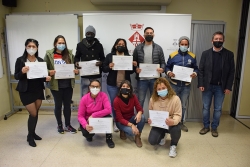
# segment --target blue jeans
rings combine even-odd
[[[81,78],[81,96],[83,96],[88,93],[89,89],[89,85],[91,81],[95,80],[99,80],[99,81],[102,86],[102,78],[95,78],[91,79],[87,78]]]
[[[203,110],[203,120],[204,128],[209,128],[210,124],[210,108],[213,96],[214,98],[214,107],[213,120],[211,126],[212,129],[217,129],[217,128],[219,125],[220,118],[221,114],[222,106],[225,94],[220,85],[212,85],[210,84],[209,88],[203,92],[202,92]]]
[[[117,95],[118,91],[118,87],[114,86],[107,85],[107,89],[110,99],[112,110],[113,119],[115,120],[115,112],[113,107],[113,103],[115,98]]]
[[[136,123],[135,116],[132,117],[129,121],[129,122],[135,124],[133,125],[137,125],[137,127],[140,133],[142,132],[145,122],[145,118],[143,114],[141,116],[141,121],[138,123]],[[121,122],[116,122],[116,125],[119,130],[124,131],[127,135],[132,136],[134,136],[132,129],[130,126],[126,126],[120,123]]]
[[[138,97],[139,102],[142,107],[144,106],[145,97],[146,97],[147,92],[148,88],[150,92],[150,98],[152,95],[154,83],[156,79],[150,79],[148,80],[139,80],[137,81]]]
[[[182,115],[181,122],[183,122],[185,115],[187,103],[189,97],[190,91],[190,85],[184,86],[178,86],[171,83],[171,86],[174,90],[179,98],[180,98],[182,106]]]

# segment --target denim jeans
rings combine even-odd
[[[171,83],[171,86],[174,90],[179,98],[180,98],[182,106],[182,116],[181,121],[182,123],[185,117],[187,102],[189,97],[190,91],[190,85],[184,86],[178,86]]]
[[[107,85],[107,89],[110,99],[112,110],[113,119],[115,120],[115,112],[113,107],[113,103],[115,98],[117,95],[118,91],[118,87],[114,86]]]
[[[138,124],[137,122],[136,124],[135,115],[129,120],[129,122],[135,124],[133,125],[137,125],[137,127],[140,133],[142,132],[145,122],[145,118],[143,114],[141,116],[141,120]],[[124,131],[127,135],[132,136],[134,136],[132,129],[130,126],[126,126],[120,123],[121,122],[116,122],[116,125],[119,130]]]
[[[81,96],[83,96],[88,93],[89,89],[90,88],[88,88],[91,81],[95,80],[99,80],[99,81],[102,86],[102,78],[91,78],[93,79],[85,78],[81,78]]]
[[[153,90],[154,83],[156,79],[150,79],[148,80],[139,80],[137,81],[138,97],[139,102],[142,107],[144,106],[145,97],[146,97],[147,92],[148,88],[150,92],[150,97],[151,97]]]
[[[222,106],[225,94],[220,85],[212,85],[210,84],[209,88],[203,92],[202,92],[203,110],[203,120],[204,128],[209,128],[210,124],[210,108],[213,96],[214,98],[214,107],[213,120],[211,126],[212,129],[217,129],[217,128],[219,125],[220,118],[221,114]]]

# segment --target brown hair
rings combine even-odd
[[[223,33],[224,32],[219,31],[215,32],[212,36],[212,40],[213,40],[215,35],[222,35],[223,37],[223,42],[225,39],[225,37]]]
[[[58,49],[56,48],[56,44],[61,37],[65,42],[65,48],[62,52],[62,59],[68,64],[72,63],[71,62],[69,55],[69,52],[67,46],[66,39],[63,37],[65,36],[59,35],[54,39],[54,50]]]
[[[157,101],[159,97],[158,93],[157,92],[157,88],[158,84],[159,84],[163,83],[167,88],[168,91],[167,98],[171,98],[175,95],[176,95],[175,91],[173,89],[170,85],[170,84],[167,80],[166,78],[161,77],[157,79],[154,83],[153,91],[152,96],[153,101]]]
[[[123,85],[123,84],[127,84],[128,85],[130,89],[130,94],[129,92],[128,98],[130,98],[134,96],[133,92],[133,88],[131,84],[128,80],[123,80],[125,81],[122,81],[118,89],[118,94],[117,95],[118,97],[122,97],[122,95],[120,91]]]

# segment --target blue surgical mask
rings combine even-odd
[[[61,51],[63,51],[65,48],[66,47],[65,44],[57,44],[57,49]]]
[[[180,46],[180,50],[183,52],[184,52],[188,51],[188,47],[186,46]]]
[[[158,95],[162,97],[164,97],[168,94],[168,90],[166,89],[158,91],[157,90]]]

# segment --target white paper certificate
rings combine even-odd
[[[112,122],[113,122],[112,117],[108,118],[89,118],[89,125],[93,127],[93,130],[89,133],[112,133],[113,126],[111,125],[113,125]]]
[[[175,77],[171,77],[172,79],[181,80],[179,81],[191,82],[192,78],[190,76],[193,72],[193,70],[195,69],[181,66],[178,66],[174,65],[173,70],[174,75],[175,73]]]
[[[113,70],[132,70],[132,68],[133,56],[121,56],[113,55],[113,61],[114,65]]]
[[[89,61],[85,61],[79,62],[79,66],[81,67],[80,72],[80,76],[92,75],[96,75],[99,74],[99,66],[96,66],[96,64],[97,60],[93,60]]]
[[[158,78],[160,75],[157,70],[158,67],[159,69],[160,65],[158,64],[150,64],[140,63],[140,67],[141,71],[139,74],[139,77],[147,77],[154,78]]]
[[[48,76],[48,72],[46,62],[25,62],[25,66],[29,66],[29,69],[27,73],[27,77],[28,79],[43,78],[47,76]]]
[[[56,72],[55,75],[55,79],[64,79],[71,78],[75,78],[74,68],[74,64],[54,64],[54,68]]]
[[[165,122],[168,117],[169,119],[169,112],[165,111],[149,110],[149,118],[151,119],[152,123],[149,125],[152,126],[162,128],[167,129],[169,128],[167,124],[166,126],[166,122]]]

